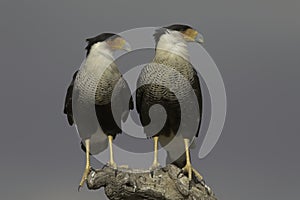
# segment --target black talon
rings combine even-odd
[[[205,180],[203,178],[200,182],[200,183],[202,186],[206,186]]]
[[[191,190],[192,186],[192,181],[189,181],[189,190]]]
[[[116,178],[117,176],[118,170],[116,169],[114,169],[115,175]]]
[[[110,167],[108,163],[104,164],[102,169],[109,167]]]
[[[208,195],[211,196],[212,194],[212,190],[211,192],[210,186],[209,188],[206,184],[205,186],[205,189]]]
[[[80,189],[83,187],[79,185],[78,188],[78,192],[80,192]]]
[[[154,171],[152,170],[151,169],[150,174],[151,178],[155,177],[154,176]]]
[[[200,179],[193,171],[192,175],[192,179],[193,177],[194,182],[198,184],[199,183],[203,186],[205,186],[205,181],[202,177],[201,181]]]
[[[183,174],[183,170],[181,169],[179,173],[177,175],[177,180],[179,177],[179,175]]]

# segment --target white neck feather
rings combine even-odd
[[[97,43],[92,46],[90,51],[86,59],[84,67],[88,70],[91,71],[98,70],[102,67],[105,68],[109,65],[114,61],[113,55],[113,51],[109,48],[107,43],[105,42],[101,42]]]
[[[189,60],[188,50],[187,47],[187,43],[185,39],[183,37],[182,33],[181,33],[177,31],[173,31],[167,30],[167,32],[161,36],[157,44],[157,49],[160,49],[173,53],[182,57],[186,60]]]

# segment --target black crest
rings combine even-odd
[[[193,28],[187,25],[175,24],[173,25],[171,25],[163,28],[165,28],[171,30],[183,32],[187,30],[187,29],[191,29]]]
[[[187,29],[191,29],[193,28],[187,25],[176,24],[172,25],[164,27],[157,29],[153,35],[156,42],[157,44],[159,40],[162,35],[166,33],[167,30],[172,30],[182,32],[186,31]]]
[[[92,46],[97,43],[100,42],[101,42],[105,41],[109,39],[111,40],[117,38],[115,37],[120,37],[119,35],[112,33],[103,33],[95,37],[86,39],[86,42],[88,42],[88,44],[85,49],[87,50],[86,56],[88,55],[90,51]]]

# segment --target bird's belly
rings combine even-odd
[[[189,134],[186,138],[191,138],[196,135],[200,117],[199,115],[197,98],[188,93],[180,93],[179,95],[172,92],[167,88],[161,87],[161,90],[157,90],[158,86],[146,89],[142,99],[141,113],[141,120],[144,127],[145,132],[148,136],[159,135],[164,135],[165,137],[169,137],[171,133],[177,134],[180,129],[180,134],[184,135]],[[160,127],[161,121],[153,119],[151,118],[161,118],[162,112],[160,111],[152,111],[151,116],[149,113],[152,106],[157,104],[161,105],[165,111],[166,119],[163,127],[158,133],[154,133],[152,129],[145,127],[150,124],[152,125],[148,127]]]
[[[195,97],[193,90],[190,88],[184,88],[182,89],[178,87],[179,88],[169,88],[165,86],[161,85],[150,85],[149,87],[145,89],[144,96],[144,100],[149,103],[151,104],[160,103],[166,104],[172,106],[178,106],[179,101],[182,105],[182,103],[189,102],[194,95]]]

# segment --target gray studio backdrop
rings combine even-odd
[[[204,176],[219,198],[223,200],[282,199],[297,199],[300,184],[299,133],[300,96],[299,91],[300,37],[300,2],[295,0],[279,1],[212,1],[208,2],[194,1],[77,1],[40,1],[34,0],[20,1],[0,0],[0,19],[1,35],[0,39],[1,63],[0,81],[1,101],[0,108],[1,130],[0,151],[0,200],[56,200],[107,199],[102,191],[87,191],[77,192],[77,187],[84,168],[84,155],[79,147],[79,140],[74,128],[69,127],[65,117],[62,113],[65,92],[73,73],[80,65],[84,56],[85,38],[104,32],[118,32],[137,27],[165,25],[175,23],[185,23],[193,26],[203,33],[205,40],[205,47],[216,63],[223,77],[228,98],[227,117],[221,138],[211,153],[204,160],[197,159],[197,151],[193,152],[193,164]],[[93,159],[93,166],[102,166]],[[153,147],[150,140],[147,148]],[[123,142],[117,139],[118,144]]]

